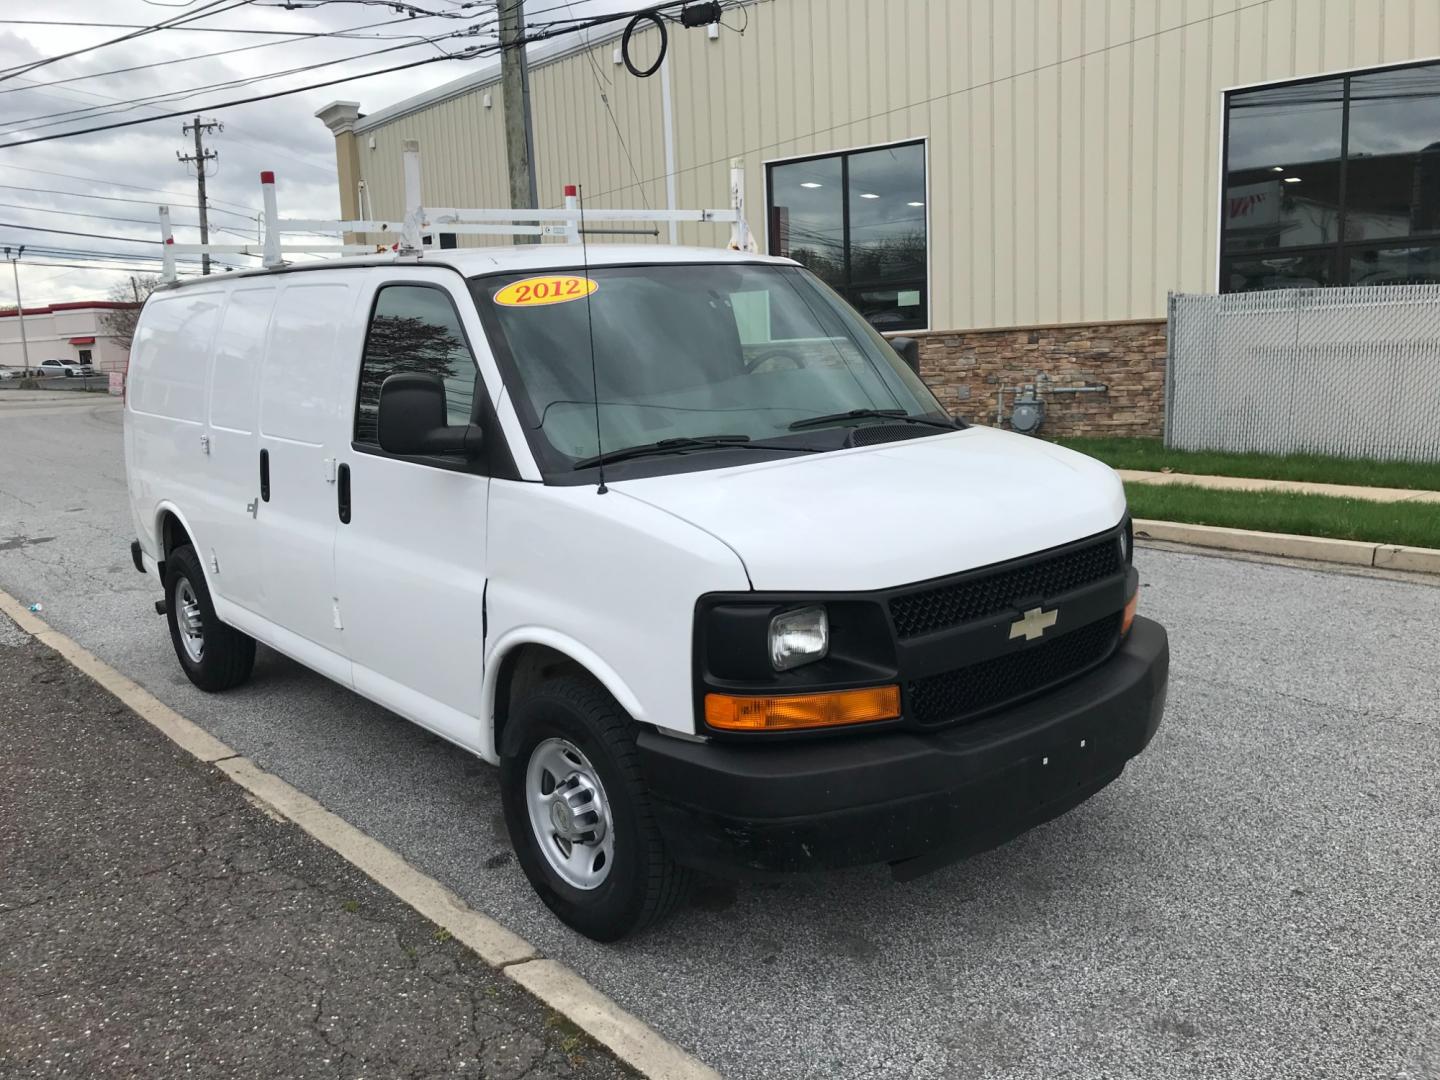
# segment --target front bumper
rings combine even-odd
[[[675,858],[705,870],[734,873],[808,870],[883,862],[896,863],[896,877],[909,877],[998,845],[1076,806],[1120,775],[1127,761],[1145,748],[1160,724],[1168,682],[1169,652],[1166,632],[1158,623],[1137,617],[1132,631],[1113,657],[1089,673],[1039,697],[976,722],[933,732],[896,731],[771,744],[691,742],[651,732],[641,734],[638,747],[660,827]]]

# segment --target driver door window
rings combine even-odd
[[[361,365],[354,434],[355,443],[378,448],[378,409],[381,385],[392,374],[421,372],[439,375],[445,383],[448,423],[462,426],[471,422],[477,375],[477,368],[450,296],[440,288],[420,285],[392,285],[379,290],[369,326]]]

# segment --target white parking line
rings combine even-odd
[[[1,589],[0,612],[91,678],[195,758],[213,765],[264,805],[301,828],[428,919],[442,927],[478,955],[643,1075],[661,1080],[721,1080],[719,1074],[639,1020],[562,963],[542,957],[533,946],[491,918],[472,909],[457,894],[407,863],[401,856],[278,777],[267,772],[155,698],[152,694],[47,624]]]

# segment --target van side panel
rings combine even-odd
[[[156,531],[157,513],[163,500],[191,510],[203,498],[207,483],[205,463],[205,385],[207,360],[225,296],[225,289],[190,289],[152,297],[144,308],[133,342],[126,403],[125,436],[132,513],[143,550],[157,561],[164,557]]]
[[[211,579],[211,593],[256,613],[263,609],[264,583],[258,539],[260,504],[253,515],[247,508],[261,497],[257,427],[259,379],[271,313],[278,289],[272,284],[237,282],[231,291],[214,344],[208,388],[208,416],[211,447],[209,458],[205,542],[219,569]]]
[[[338,417],[347,391],[340,386],[337,341],[354,316],[356,286],[346,282],[355,275],[298,274],[282,285],[272,313],[261,377],[258,449],[268,452],[271,498],[257,509],[265,602],[261,614],[273,623],[321,647],[332,659],[323,672],[349,685],[350,669],[336,612],[334,549],[338,520],[335,457],[346,441]]]

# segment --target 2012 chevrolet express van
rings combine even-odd
[[[250,676],[257,640],[500,766],[508,830],[527,877],[558,917],[592,938],[615,939],[653,922],[681,899],[690,868],[757,873],[890,861],[903,878],[996,844],[1073,807],[1114,780],[1157,731],[1168,681],[1166,632],[1136,613],[1137,582],[1122,484],[1099,462],[1036,440],[954,422],[898,353],[837,296],[794,262],[733,252],[657,247],[594,246],[582,266],[573,246],[544,244],[211,277],[160,290],[146,304],[135,336],[124,422],[137,567],[160,578],[177,659],[196,686],[218,692]]]

